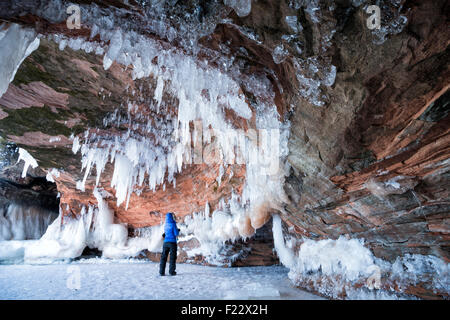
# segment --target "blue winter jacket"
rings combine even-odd
[[[172,213],[167,213],[166,215],[166,219],[165,223],[164,230],[165,235],[164,242],[173,242],[177,242],[176,236],[177,237],[179,233],[175,220],[173,218]]]

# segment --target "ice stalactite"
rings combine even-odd
[[[192,216],[186,217],[185,221],[180,226],[182,236],[181,241],[186,241],[192,238],[199,240],[200,246],[186,252],[189,258],[198,255],[204,256],[207,262],[216,265],[220,265],[224,264],[224,259],[223,252],[226,240],[233,241],[237,239],[251,235],[254,232],[245,228],[249,226],[248,220],[246,224],[247,214],[241,207],[235,194],[234,193],[227,206],[223,200],[219,207],[211,215],[208,203],[204,212],[194,213]]]
[[[162,233],[160,225],[152,228],[158,231],[146,235],[148,237],[140,237],[128,238],[128,229],[125,224],[114,223],[114,212],[109,208],[107,203],[103,198],[98,189],[94,189],[94,195],[97,200],[98,211],[96,209],[91,230],[88,234],[86,245],[92,248],[96,248],[102,251],[102,256],[108,258],[116,258],[133,257],[145,249],[150,249],[154,252],[155,239],[158,247],[162,246]]]
[[[24,28],[16,24],[4,24],[0,24],[0,61],[3,61],[0,65],[0,97],[7,91],[9,83],[13,81],[15,75],[19,67],[26,57],[39,47],[40,41],[36,33],[33,29]]]

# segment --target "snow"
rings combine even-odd
[[[24,149],[23,148],[19,148],[19,157],[17,162],[21,162],[19,161],[22,160],[24,161],[24,165],[21,177],[25,179],[29,166],[33,167],[31,168],[36,168],[38,165],[37,161]]]
[[[173,277],[167,276],[159,277],[159,264],[147,261],[131,260],[83,259],[66,264],[36,265],[0,265],[0,300],[27,299],[136,299],[162,299],[166,300],[175,299],[187,300],[214,299],[297,299],[318,300],[322,298],[307,292],[294,288],[287,278],[287,269],[281,266],[234,268],[220,268],[183,264],[177,264],[177,275]]]
[[[0,38],[0,61],[3,61],[0,65],[0,97],[5,93],[8,88],[10,82],[13,81],[15,75],[19,67],[26,57],[39,47],[40,41],[33,29],[24,28],[17,24],[13,23],[7,29],[6,24],[1,23],[0,26],[1,37]]]

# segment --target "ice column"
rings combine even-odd
[[[34,30],[23,28],[17,24],[13,24],[8,27],[6,24],[1,24],[0,29],[0,97],[6,92],[10,82],[12,81],[19,67],[26,57],[39,47],[40,41]]]

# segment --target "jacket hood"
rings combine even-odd
[[[166,222],[172,223],[176,222],[175,221],[173,217],[173,214],[170,212],[166,214]]]

